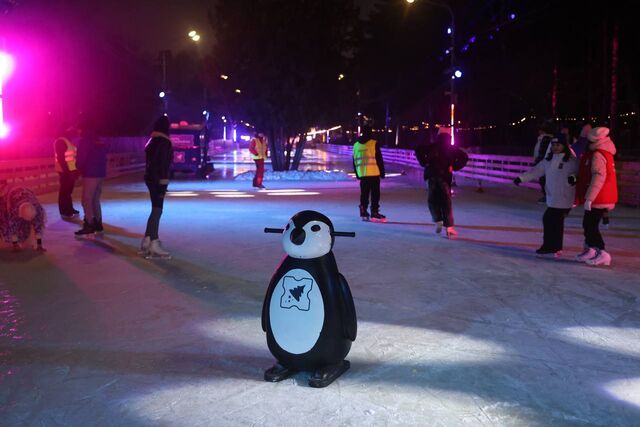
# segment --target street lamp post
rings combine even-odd
[[[450,103],[450,117],[451,139],[451,145],[454,145],[455,137],[455,106],[456,102],[455,89],[455,78],[461,77],[456,74],[455,65],[455,18],[453,10],[448,4],[430,0],[425,0],[430,4],[445,8],[448,12],[450,16],[450,26],[447,31],[450,36],[450,47],[447,49],[450,56],[450,87],[449,91]],[[405,0],[410,4],[416,0]]]

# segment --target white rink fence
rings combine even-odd
[[[469,160],[466,166],[461,171],[455,172],[455,176],[468,178],[477,181],[480,189],[483,182],[490,182],[511,184],[515,178],[534,165],[530,156],[509,156],[489,154],[469,154]],[[616,169],[618,181],[619,199],[621,203],[631,206],[640,207],[640,162],[626,162],[616,161]],[[407,166],[413,168],[422,169],[415,156],[414,150],[403,149],[381,148],[385,163]],[[352,156],[352,146],[330,144],[326,146],[328,152],[346,156]],[[539,184],[535,182],[528,182],[520,185],[535,189],[539,189]]]
[[[59,177],[55,170],[53,151],[50,157],[0,161],[0,182],[5,180],[10,184],[24,186],[29,188],[37,194],[42,194],[59,190]],[[107,179],[144,170],[145,162],[143,147],[149,137],[125,137],[123,138],[103,138],[108,144],[112,152],[108,154],[107,167]],[[116,152],[124,149],[132,150],[125,152]]]

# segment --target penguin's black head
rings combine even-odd
[[[285,228],[283,235],[283,246],[288,255],[294,258],[307,259],[320,257],[330,252],[333,246],[334,240],[333,234],[334,230],[333,225],[329,218],[316,211],[306,210],[296,213],[290,220]]]

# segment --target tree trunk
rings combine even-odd
[[[306,133],[300,135],[300,138],[298,144],[296,144],[296,149],[294,158],[291,170],[298,170],[301,159],[306,142]]]

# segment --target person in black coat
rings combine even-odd
[[[148,220],[144,238],[141,244],[140,253],[149,257],[169,258],[170,254],[162,248],[158,235],[160,218],[163,210],[163,205],[169,182],[170,168],[173,156],[173,151],[171,141],[169,137],[170,122],[167,116],[163,115],[155,122],[151,138],[145,146],[146,167],[144,177],[145,183],[149,191],[152,206],[152,210]]]
[[[446,229],[446,237],[452,239],[457,235],[454,224],[451,195],[452,172],[462,169],[468,161],[468,155],[461,149],[451,145],[450,128],[440,128],[434,142],[430,144],[426,143],[418,145],[415,151],[416,158],[424,169],[424,178],[428,185],[428,204],[432,219],[436,225],[435,233],[441,233],[444,225]]]

